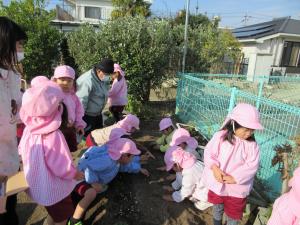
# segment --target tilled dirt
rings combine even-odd
[[[212,225],[212,221],[211,208],[202,212],[195,208],[191,201],[186,200],[181,203],[167,202],[162,199],[162,195],[165,193],[161,186],[170,184],[170,182],[161,180],[170,174],[156,170],[157,167],[163,166],[163,154],[150,148],[149,148],[151,141],[154,141],[159,135],[157,128],[159,121],[145,121],[141,123],[141,130],[136,136],[137,142],[147,148],[156,156],[156,160],[151,159],[143,166],[151,172],[151,177],[146,177],[141,174],[129,174],[121,173],[110,183],[107,191],[99,195],[88,211],[85,217],[84,224],[89,225],[93,224],[98,225],[202,225],[200,224]],[[18,195],[18,213],[20,217],[21,225],[42,225],[47,215],[43,207],[38,206],[29,199],[24,192]]]

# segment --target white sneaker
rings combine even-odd
[[[194,203],[198,202],[199,200],[193,197],[191,197],[188,199]]]
[[[208,202],[200,201],[198,201],[194,203],[194,205],[197,209],[202,210],[204,210],[212,206],[213,206],[213,204]]]

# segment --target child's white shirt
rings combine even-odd
[[[203,162],[197,161],[192,167],[187,169],[183,169],[182,174],[182,185],[180,189],[180,190],[173,192],[172,197],[174,201],[179,202],[183,201],[186,197],[192,196],[198,199],[199,200],[207,201],[207,194],[208,190],[203,184],[202,179],[202,175],[204,167],[204,166]],[[174,181],[172,185],[174,187],[172,188],[177,187],[179,186],[174,185],[179,183],[178,181]],[[177,175],[176,173],[176,177],[177,179]]]

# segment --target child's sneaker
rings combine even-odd
[[[82,221],[80,219],[79,221],[75,223],[71,222],[71,220],[69,220],[67,225],[83,225]]]
[[[204,210],[212,206],[214,204],[207,202],[202,201],[198,201],[194,203],[194,205],[197,209],[202,210]]]
[[[191,197],[188,199],[194,203],[198,202],[199,200],[197,198]]]

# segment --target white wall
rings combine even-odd
[[[275,52],[278,48],[276,48],[277,44],[277,40],[275,39],[269,39],[271,40],[267,40],[262,43],[251,43],[245,44],[242,48],[242,52],[244,53],[244,57],[249,59],[248,69],[247,74],[247,79],[253,81],[256,74],[255,73],[262,70],[262,66],[263,68],[265,65],[264,71],[270,71],[274,60]],[[268,55],[268,60],[264,60],[264,62],[257,62],[257,60],[262,60],[263,58],[262,57],[258,57],[258,55]],[[259,65],[260,68],[257,70],[256,66]]]
[[[112,12],[113,8],[111,1],[101,0],[77,0],[76,3],[76,19],[80,21],[89,21],[94,22],[98,21],[97,19],[87,18],[85,18],[85,11],[84,7],[87,6],[94,7],[98,7],[102,8],[101,13],[101,19],[102,19],[106,20],[110,18],[111,10]]]

